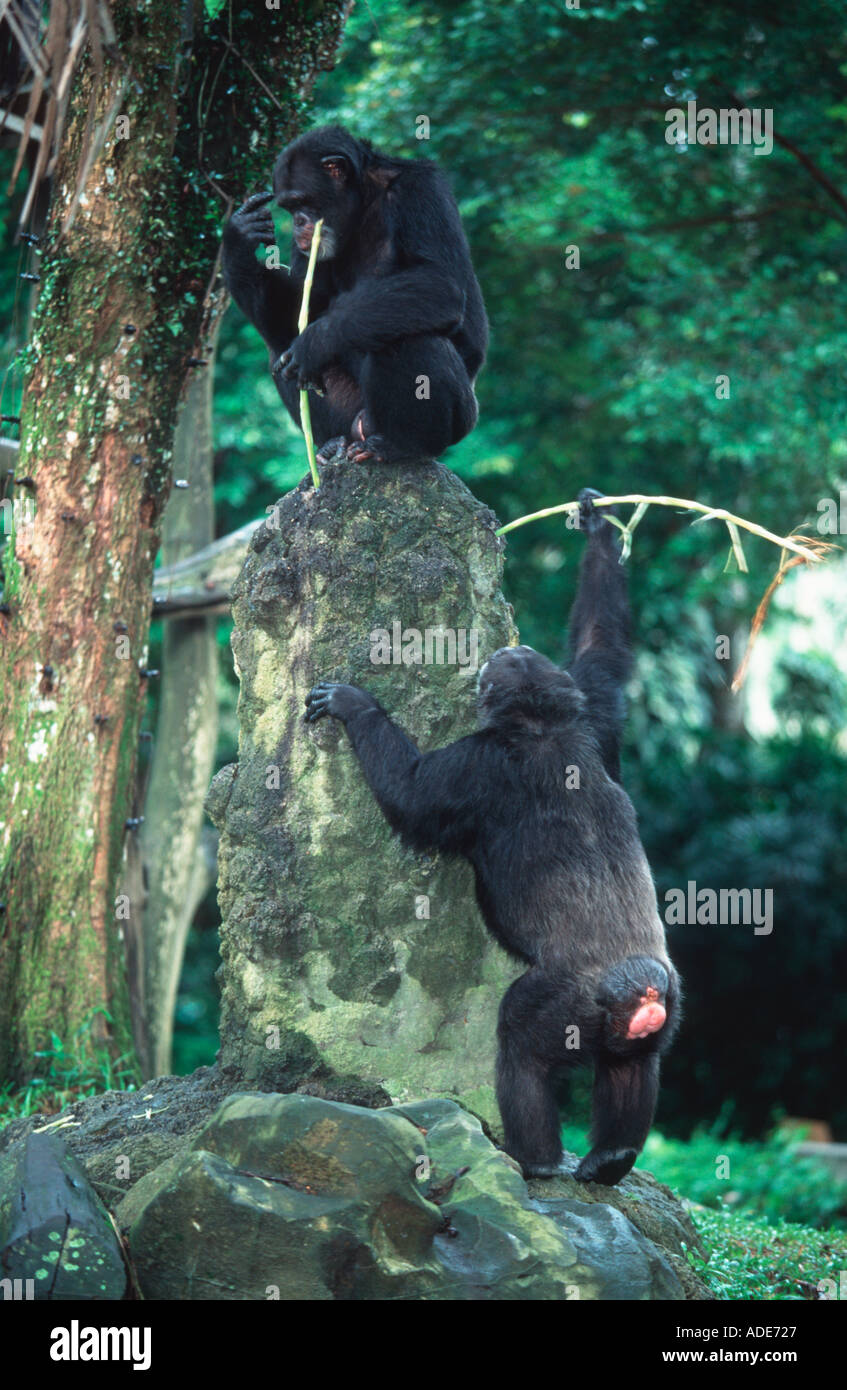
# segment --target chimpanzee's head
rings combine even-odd
[[[362,179],[371,154],[368,142],[356,140],[340,127],[326,126],[309,132],[288,145],[276,161],[273,177],[274,195],[278,204],[292,213],[294,242],[300,252],[308,255],[316,222],[324,218],[318,260],[327,260],[337,256],[358,226],[362,208]]]
[[[584,710],[585,699],[568,672],[562,670],[546,657],[525,645],[498,649],[481,668],[478,679],[477,704],[480,720],[483,725],[497,724],[503,720],[516,719],[543,725],[567,722]]]

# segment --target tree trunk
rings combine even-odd
[[[217,732],[217,650],[215,618],[199,616],[174,619],[165,624],[162,648],[163,677],[150,779],[144,803],[144,823],[139,836],[145,888],[143,907],[144,1045],[138,1048],[144,1075],[153,1076],[170,1071],[174,1007],[187,934],[197,905],[197,890],[207,879],[197,873],[200,834],[204,816],[204,801],[213,769]],[[162,561],[176,564],[214,539],[214,509],[212,463],[212,351],[206,348],[210,367],[191,382],[174,438],[174,473],[189,482],[191,488],[173,492],[163,518]]]
[[[134,781],[137,733],[143,708],[152,576],[162,512],[170,487],[170,454],[178,396],[202,350],[204,317],[215,310],[212,293],[223,169],[231,168],[230,197],[258,178],[274,152],[263,142],[292,134],[304,86],[317,66],[332,62],[347,3],[314,3],[267,12],[261,25],[250,11],[204,21],[204,6],[180,8],[167,0],[116,0],[112,10],[121,60],[106,55],[103,81],[85,64],[75,85],[53,186],[55,191],[41,260],[41,285],[24,398],[18,476],[32,475],[36,515],[6,547],[0,661],[0,855],[0,1078],[24,1079],[39,1067],[33,1055],[54,1032],[79,1048],[86,1032],[115,1056],[132,1050],[122,926],[123,903],[114,899]],[[104,130],[115,110],[128,119],[124,131],[111,130],[102,145],[85,139],[88,102]],[[82,194],[74,221],[62,232],[81,174]],[[197,26],[193,51],[182,58],[193,18]]]
[[[59,232],[82,157],[82,131],[93,79],[86,71],[74,96],[42,260],[42,284],[22,414],[21,473],[33,474],[37,514],[5,554],[7,616],[1,677],[5,719],[0,735],[5,926],[0,959],[0,1073],[21,1076],[31,1069],[32,1054],[51,1030],[67,1041],[90,1020],[95,1044],[110,1036],[118,1053],[131,1048],[120,929],[116,929],[114,895],[134,772],[136,732],[144,702],[148,605],[159,515],[166,492],[168,433],[178,386],[156,330],[157,304],[150,280],[137,267],[160,265],[158,200],[138,197],[138,186],[166,188],[176,125],[171,90],[155,79],[156,64],[176,62],[179,30],[172,7],[153,0],[146,35],[128,46],[137,84],[128,88],[126,105],[134,135],[119,153],[110,141],[91,166],[80,214],[62,241]],[[103,120],[109,99],[105,89],[96,99]]]

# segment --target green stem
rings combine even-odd
[[[298,332],[302,333],[308,325],[308,310],[323,223],[323,219],[319,219],[314,228],[298,323]],[[315,490],[319,490],[320,482],[317,467],[308,394],[307,390],[301,390],[299,395],[301,424],[305,438],[310,472]]]

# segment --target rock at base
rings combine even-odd
[[[515,1163],[486,1138],[478,1121],[451,1101],[438,1099],[373,1111],[303,1095],[239,1094],[228,1099],[182,1157],[149,1174],[142,1194],[131,1193],[116,1215],[122,1227],[131,1219],[130,1244],[142,1293],[152,1299],[417,1300],[682,1299],[687,1293],[665,1250],[638,1230],[624,1213],[609,1204],[558,1198],[553,1214],[531,1197]],[[668,1238],[682,1256],[675,1231]]]

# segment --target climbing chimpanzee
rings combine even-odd
[[[488,337],[487,318],[455,201],[445,178],[432,161],[391,158],[338,127],[323,127],[296,140],[279,155],[273,174],[274,193],[251,196],[223,230],[223,275],[234,298],[265,339],[278,389],[293,419],[299,423],[299,389],[325,392],[309,401],[314,436],[323,459],[343,452],[353,460],[416,461],[435,457],[469,433],[478,419],[474,382],[484,360]],[[294,216],[290,270],[270,268],[255,260],[256,247],[275,241],[269,203],[272,197]],[[307,328],[298,336],[297,325],[306,268],[316,221],[324,218]]]
[[[619,742],[624,714],[622,686],[630,668],[628,599],[614,526],[592,504],[598,493],[586,488],[580,495],[580,526],[588,537],[571,618],[569,672],[526,646],[499,649],[483,666],[479,679],[480,730],[440,750],[421,754],[369,694],[353,686],[322,681],[307,695],[307,721],[330,715],[343,722],[364,774],[389,823],[411,847],[464,855],[474,867],[478,901],[487,926],[503,947],[531,966],[506,992],[499,1011],[497,1089],[507,1148],[529,1177],[555,1174],[562,1154],[554,1082],[565,1066],[594,1060],[592,1147],[575,1172],[578,1179],[614,1184],[629,1171],[649,1132],[658,1095],[660,1054],[669,1047],[679,1019],[679,980],[667,954],[652,878],[639,837],[633,806],[619,782]]]

